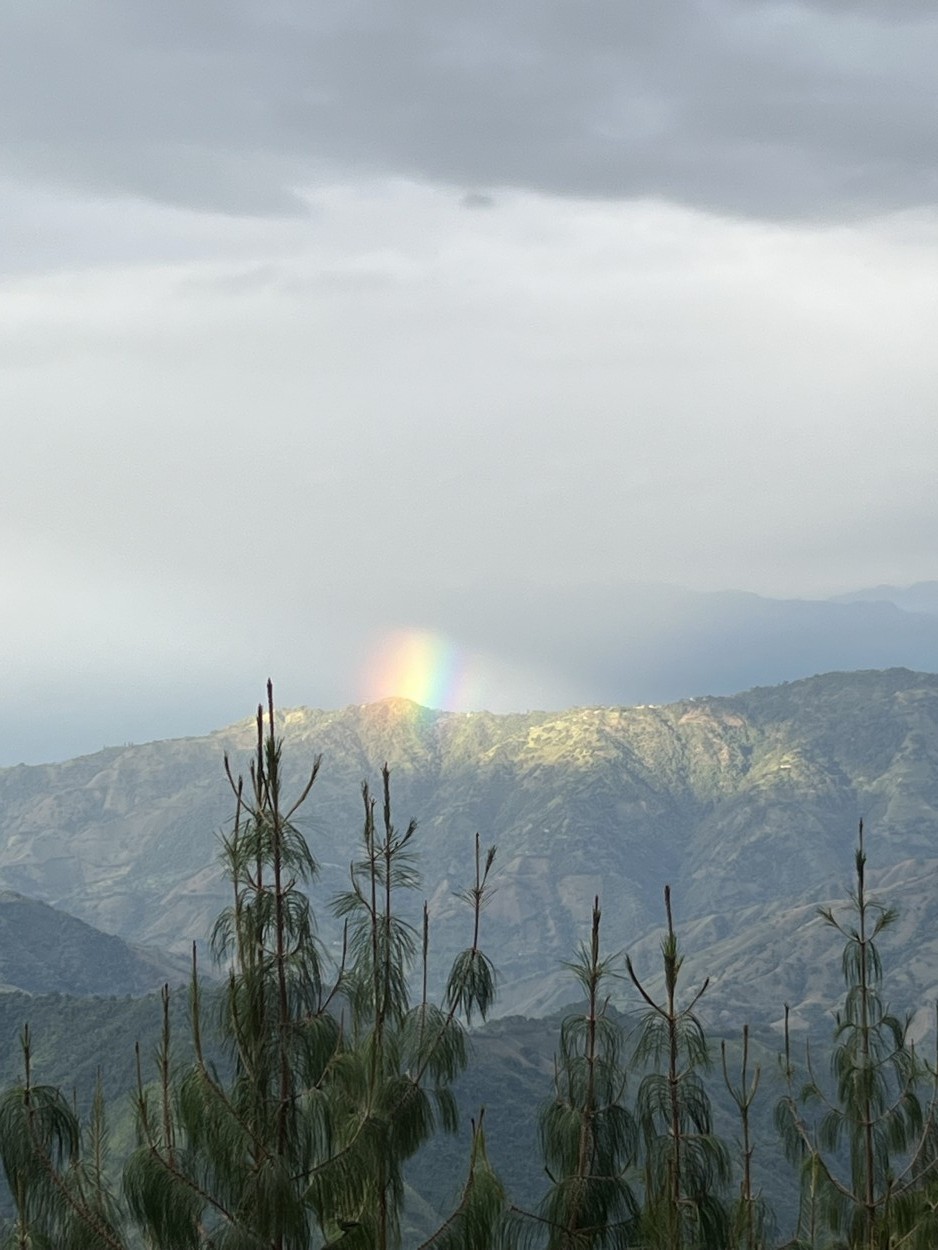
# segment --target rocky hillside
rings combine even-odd
[[[469,880],[473,834],[499,845],[498,889],[486,914],[488,944],[502,973],[503,1010],[546,1012],[568,995],[560,964],[585,934],[593,894],[603,898],[605,938],[610,949],[628,947],[637,964],[654,965],[663,884],[670,881],[692,973],[714,975],[711,1012],[774,1019],[784,998],[810,1012],[838,986],[839,950],[815,917],[813,903],[842,896],[849,882],[857,819],[866,817],[873,875],[906,909],[896,943],[910,1000],[938,992],[934,875],[938,859],[938,676],[891,670],[822,676],[725,698],[701,698],[659,707],[595,708],[513,715],[440,713],[395,700],[336,711],[293,710],[282,715],[287,771],[296,786],[314,754],[324,753],[323,770],[305,810],[305,828],[322,869],[318,909],[327,939],[336,938],[326,901],[345,881],[361,824],[360,784],[390,762],[397,818],[420,820],[420,855],[440,966],[465,941],[467,918],[454,894]],[[204,938],[226,895],[217,860],[217,837],[233,810],[221,763],[226,749],[243,769],[250,760],[254,725],[248,720],[206,737],[109,750],[62,764],[0,770],[0,885],[63,907],[108,932],[184,952],[191,940]]]

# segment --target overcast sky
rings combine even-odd
[[[938,3],[931,1],[593,0],[342,0],[7,0],[0,8],[0,521],[3,547],[0,763],[49,758],[133,739],[204,731],[249,711],[270,672],[285,702],[335,706],[388,693],[375,675],[399,631],[423,630],[444,642],[464,678],[453,705],[542,706],[624,693],[579,681],[576,654],[590,651],[592,621],[572,608],[584,585],[613,596],[635,581],[806,597],[936,577],[938,420]],[[552,596],[566,632],[549,639]]]

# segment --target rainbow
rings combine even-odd
[[[440,634],[418,629],[404,629],[387,634],[375,648],[364,670],[361,685],[362,699],[369,701],[390,697],[405,697],[424,706],[444,710],[464,710],[473,703],[469,677],[470,659],[454,641]]]

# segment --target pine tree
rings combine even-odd
[[[590,941],[569,966],[586,996],[586,1010],[566,1016],[562,1023],[554,1097],[545,1108],[540,1119],[541,1149],[552,1185],[540,1212],[539,1225],[546,1231],[549,1250],[608,1250],[629,1245],[634,1234],[637,1204],[628,1176],[634,1161],[637,1133],[634,1117],[622,1102],[627,1076],[621,1060],[622,1032],[617,1020],[608,1015],[604,984],[612,973],[611,960],[600,957],[601,912],[597,896],[593,905]]]
[[[673,923],[669,885],[664,890],[667,930],[661,945],[664,977],[664,999],[659,1002],[648,992],[627,957],[626,971],[648,1008],[640,1024],[633,1062],[651,1068],[640,1082],[637,1098],[637,1114],[643,1153],[642,1173],[644,1194],[639,1227],[639,1244],[657,1250],[724,1250],[729,1235],[727,1211],[722,1195],[729,1178],[729,1154],[724,1144],[713,1132],[710,1101],[700,1074],[711,1066],[706,1039],[694,1009],[708,987],[708,978],[684,1007],[679,1004],[678,990],[682,959]]]
[[[33,1084],[30,1029],[26,1025],[22,1035],[24,1083],[5,1091],[0,1102],[0,1152],[15,1211],[15,1220],[6,1244],[14,1250],[125,1250],[121,1215],[107,1180],[107,1129],[102,1091],[99,1078],[88,1123],[83,1127],[73,1107],[56,1087]]]
[[[507,1202],[504,1189],[489,1161],[486,1150],[483,1123],[484,1112],[480,1112],[479,1121],[473,1121],[471,1154],[468,1176],[457,1207],[432,1236],[421,1244],[418,1250],[490,1250],[497,1245],[504,1228],[507,1211]]]
[[[364,786],[363,856],[351,866],[351,888],[337,900],[336,911],[348,921],[351,962],[342,990],[349,1007],[350,1063],[357,1064],[361,1089],[347,1107],[342,1131],[352,1158],[366,1141],[370,1154],[366,1194],[343,1214],[347,1250],[360,1246],[386,1250],[399,1244],[400,1218],[404,1194],[403,1166],[439,1127],[451,1131],[456,1128],[456,1109],[450,1086],[467,1063],[466,1036],[459,1016],[487,1015],[495,996],[495,969],[479,947],[480,921],[495,855],[494,847],[483,856],[478,835],[475,850],[475,884],[464,894],[473,911],[473,944],[455,959],[447,984],[445,1007],[432,1003],[428,996],[429,916],[424,904],[421,952],[421,1002],[410,1005],[409,976],[417,951],[417,932],[399,913],[397,895],[419,885],[411,847],[416,826],[413,821],[400,833],[392,821],[389,771],[386,765],[382,775],[381,820],[376,820],[377,802]],[[486,1182],[488,1172],[481,1124],[474,1134],[470,1175],[456,1222],[468,1238],[475,1222],[482,1222],[496,1189]]]
[[[286,801],[272,686],[268,683],[266,708],[258,707],[256,750],[247,787],[224,760],[236,807],[232,831],[222,843],[233,900],[214,925],[213,950],[230,971],[221,1000],[221,1035],[227,1053],[220,1072],[203,1047],[203,998],[194,951],[190,1019],[195,1062],[180,1071],[174,1061],[169,989],[164,987],[155,1080],[146,1080],[138,1046],[137,1126],[140,1143],[123,1168],[125,1214],[108,1181],[107,1130],[100,1087],[86,1129],[59,1090],[32,1083],[29,1029],[23,1031],[25,1082],[0,1098],[0,1154],[17,1211],[9,1242],[17,1250],[125,1250],[139,1243],[123,1229],[129,1216],[151,1250],[308,1250],[342,1245],[342,1250],[397,1250],[404,1193],[402,1166],[437,1128],[455,1129],[457,1113],[450,1085],[468,1061],[464,1025],[476,1012],[484,1019],[494,1001],[496,972],[478,943],[495,851],[476,844],[476,883],[465,893],[473,912],[473,944],[454,961],[442,1007],[428,998],[429,918],[424,904],[421,1001],[409,1005],[409,976],[416,949],[416,933],[398,913],[397,895],[419,883],[412,856],[413,822],[400,834],[392,823],[389,770],[383,772],[382,821],[366,785],[363,852],[337,910],[347,917],[347,947],[333,983],[327,986],[309,895],[318,867],[294,819],[312,791],[321,763],[317,758],[296,798]],[[488,1250],[502,1218],[505,1195],[487,1160],[481,1114],[473,1129],[468,1177],[456,1209],[426,1245],[437,1250]]]
[[[222,1007],[222,1029],[233,1077],[226,1082],[206,1059],[202,1042],[201,993],[195,968],[192,985],[192,1024],[196,1063],[177,1079],[171,1064],[168,1003],[164,997],[164,1035],[158,1058],[158,1097],[140,1081],[138,1093],[138,1123],[141,1143],[125,1169],[124,1188],[130,1210],[155,1245],[196,1248],[207,1244],[233,1250],[308,1250],[316,1214],[306,1198],[314,1177],[329,1161],[332,1136],[331,1111],[322,1083],[340,1052],[340,1029],[323,992],[321,961],[306,887],[318,868],[293,818],[310,793],[321,765],[317,758],[298,797],[289,805],[284,799],[272,686],[268,684],[268,709],[258,708],[256,753],[250,769],[250,790],[225,767],[237,802],[233,830],[222,843],[234,900],[217,920],[212,941],[216,956],[231,965]]]
[[[124,1188],[129,1208],[155,1250],[296,1250],[339,1245],[344,1250],[395,1250],[400,1244],[404,1162],[439,1128],[454,1129],[457,1117],[450,1084],[466,1064],[467,1046],[460,1015],[487,1014],[495,992],[494,969],[479,947],[479,924],[495,850],[483,857],[476,839],[476,885],[467,893],[474,912],[474,943],[455,962],[443,1008],[427,1000],[428,918],[424,907],[422,1001],[414,1008],[409,1003],[409,976],[417,945],[415,931],[398,911],[398,895],[418,885],[412,851],[415,823],[398,832],[392,821],[389,771],[385,765],[380,820],[366,784],[362,854],[351,870],[351,887],[336,906],[346,921],[346,948],[337,977],[328,988],[306,888],[316,876],[316,864],[293,819],[310,794],[320,767],[317,758],[297,798],[285,801],[272,688],[268,683],[267,709],[258,708],[256,753],[247,790],[225,765],[237,805],[233,831],[223,843],[234,900],[215,925],[215,955],[231,964],[221,1017],[232,1077],[224,1079],[205,1057],[199,976],[192,981],[192,1026],[196,1063],[181,1075],[173,1070],[168,1003],[164,997],[164,1029],[154,1086],[138,1081],[139,1147],[125,1169]],[[481,1123],[474,1133],[470,1174],[458,1209],[440,1232],[438,1245],[447,1246],[447,1231],[459,1230],[463,1250],[487,1248],[501,1214],[500,1188],[487,1165]]]
[[[743,1026],[739,1081],[735,1084],[729,1073],[726,1042],[721,1040],[721,1060],[724,1082],[739,1115],[740,1130],[739,1149],[740,1167],[739,1197],[732,1205],[730,1215],[732,1243],[741,1250],[764,1250],[774,1225],[772,1214],[763,1197],[755,1189],[752,1171],[754,1148],[750,1113],[760,1085],[761,1069],[757,1064],[750,1077],[749,1058],[749,1026]]]
[[[784,1069],[789,1089],[776,1108],[776,1120],[789,1157],[801,1167],[802,1200],[796,1244],[807,1247],[831,1245],[857,1250],[877,1250],[898,1245],[914,1250],[934,1245],[934,1217],[924,1199],[923,1187],[933,1178],[933,1113],[923,1105],[921,1094],[926,1073],[909,1041],[909,1020],[892,1015],[881,996],[883,969],[876,941],[895,921],[897,913],[868,894],[862,821],[855,858],[855,883],[847,914],[841,918],[830,908],[820,908],[820,915],[844,940],[842,966],[847,995],[835,1021],[832,1069],[834,1092],[828,1096],[814,1071],[809,1048],[806,1052],[807,1078],[799,1094],[795,1092],[787,1007]]]

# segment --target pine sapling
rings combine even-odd
[[[632,1244],[638,1208],[629,1177],[635,1158],[637,1131],[634,1118],[623,1102],[627,1077],[622,1061],[622,1033],[618,1021],[610,1015],[606,983],[614,974],[612,958],[601,956],[601,912],[598,896],[593,902],[590,940],[580,948],[578,958],[568,965],[586,997],[585,1010],[566,1016],[562,1023],[554,1097],[545,1107],[540,1118],[541,1149],[551,1184],[532,1231],[545,1233],[549,1250],[603,1250]]]
[[[921,1091],[927,1074],[909,1039],[910,1020],[892,1015],[880,994],[884,975],[876,940],[895,922],[897,912],[869,895],[866,882],[866,857],[861,820],[855,857],[855,888],[851,891],[848,912],[843,918],[828,907],[819,909],[822,919],[844,939],[842,966],[846,990],[843,1008],[836,1016],[832,1060],[833,1092],[828,1093],[814,1071],[810,1049],[806,1047],[807,1078],[799,1094],[795,1090],[786,1015],[786,1067],[790,1088],[776,1108],[776,1118],[789,1158],[801,1167],[804,1188],[799,1243],[814,1246],[829,1231],[852,1250],[876,1250],[898,1242],[912,1250],[932,1245],[933,1221],[929,1216],[923,1188],[935,1177],[934,1166],[925,1158],[934,1134],[933,1111],[922,1104]]]
[[[673,923],[670,887],[664,889],[667,931],[661,945],[664,979],[664,999],[656,1000],[638,977],[629,957],[626,961],[627,973],[648,1008],[640,1025],[633,1060],[637,1066],[652,1068],[641,1080],[637,1100],[637,1113],[643,1153],[644,1187],[640,1243],[665,1250],[724,1250],[728,1235],[728,1215],[722,1195],[729,1178],[729,1156],[725,1145],[713,1132],[710,1101],[700,1074],[711,1066],[706,1039],[694,1009],[709,986],[708,977],[686,1005],[680,1006],[678,992],[682,960]]]
[[[759,1088],[761,1069],[757,1064],[750,1075],[749,1058],[749,1024],[743,1026],[739,1079],[737,1084],[731,1079],[728,1067],[726,1042],[721,1040],[721,1061],[724,1080],[728,1093],[738,1112],[740,1128],[739,1150],[741,1169],[739,1197],[732,1209],[731,1221],[734,1244],[741,1250],[764,1250],[773,1224],[767,1204],[754,1187],[752,1172],[754,1150],[750,1112]]]

